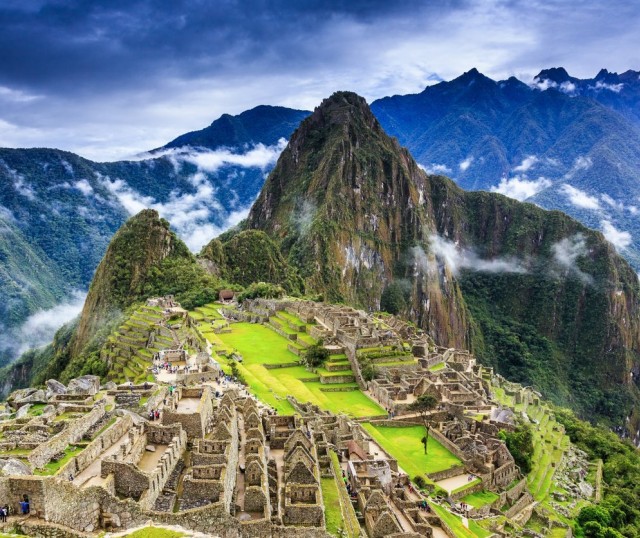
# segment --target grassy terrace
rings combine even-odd
[[[342,511],[340,503],[339,494],[334,478],[321,478],[321,486],[325,509],[325,520],[327,531],[331,535],[338,536],[338,530],[342,528]]]
[[[469,528],[465,527],[460,517],[453,514],[443,507],[436,504],[430,504],[436,514],[447,524],[457,537],[462,538],[485,538],[491,536],[493,533],[482,528],[474,521],[470,519],[468,521]]]
[[[465,503],[473,507],[478,508],[483,507],[481,506],[489,505],[496,501],[500,496],[490,491],[480,491],[463,497],[460,501]]]
[[[391,456],[397,460],[400,467],[412,477],[445,470],[461,464],[460,460],[431,436],[428,442],[428,454],[424,455],[424,448],[421,440],[424,435],[424,428],[420,426],[394,427],[376,426],[370,423],[364,423],[363,427]]]
[[[291,395],[301,402],[309,402],[337,414],[347,412],[354,417],[375,416],[385,415],[384,410],[359,390],[356,384],[322,384],[318,381],[308,381],[319,377],[298,364],[299,358],[287,349],[289,341],[264,325],[245,323],[235,323],[230,325],[231,333],[216,335],[209,331],[203,331],[204,336],[215,344],[214,349],[225,348],[230,351],[236,351],[242,355],[244,361],[237,366],[253,393],[262,400],[284,414],[290,414],[295,412],[286,399],[286,395]],[[326,392],[322,390],[328,388],[354,388],[348,392]],[[287,364],[284,368],[266,369],[264,364]],[[220,360],[225,364],[225,359]]]
[[[44,469],[35,471],[33,474],[45,476],[55,475],[68,461],[79,454],[84,450],[85,446],[75,446],[69,445],[64,451],[64,456],[60,459],[51,461],[45,465]]]

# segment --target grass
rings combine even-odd
[[[140,529],[124,536],[127,538],[179,538],[187,536],[183,533],[172,530],[162,528],[154,527],[145,527],[147,528]]]
[[[438,371],[445,368],[445,364],[444,362],[440,362],[428,368],[429,370],[433,372]]]
[[[236,323],[231,325],[232,332],[215,336],[211,341],[218,341],[224,348],[237,350],[243,357],[243,362],[238,364],[238,369],[255,395],[282,414],[291,414],[295,411],[286,399],[289,394],[302,403],[309,402],[336,414],[347,413],[354,417],[377,416],[385,415],[384,410],[359,390],[344,392],[325,392],[320,389],[346,386],[339,384],[322,384],[317,381],[311,382],[303,380],[319,377],[298,364],[299,358],[287,349],[289,341],[270,329],[262,325],[246,323]],[[292,364],[289,368],[266,369],[263,364]],[[209,334],[204,335],[210,339]]]
[[[332,476],[331,478],[321,478],[321,486],[325,509],[325,520],[327,531],[331,535],[338,536],[338,530],[342,528],[342,512],[340,503],[339,494],[335,480]]]
[[[479,508],[484,506],[489,505],[496,501],[500,496],[492,492],[483,490],[463,497],[460,501],[465,503],[475,508]]]
[[[424,455],[424,447],[421,440],[424,436],[424,428],[420,426],[394,427],[384,426],[376,426],[370,423],[364,423],[363,427],[391,456],[397,460],[400,467],[412,477],[446,470],[457,465],[461,465],[461,461],[435,439],[430,436],[428,443],[428,454]]]
[[[493,533],[482,528],[474,521],[470,519],[468,520],[469,528],[466,528],[463,524],[461,518],[453,514],[443,507],[433,503],[430,505],[434,511],[449,527],[458,538],[485,538],[491,536]]]
[[[54,475],[71,459],[76,456],[84,450],[85,446],[76,446],[70,445],[65,449],[63,457],[55,461],[51,461],[45,465],[44,469],[34,471],[34,475],[47,476]]]

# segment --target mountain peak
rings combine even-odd
[[[558,84],[569,81],[571,78],[565,68],[561,67],[555,67],[553,68],[545,69],[540,72],[533,80],[550,80]]]
[[[316,127],[320,125],[324,126],[335,125],[345,125],[352,122],[357,118],[361,118],[365,120],[367,124],[372,125],[377,122],[365,99],[354,92],[346,91],[338,91],[322,101],[320,105],[315,109],[310,119],[310,123]]]

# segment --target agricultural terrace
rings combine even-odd
[[[412,477],[443,471],[462,464],[458,458],[431,436],[429,437],[426,456],[424,452],[424,447],[421,441],[425,433],[424,427],[420,426],[393,427],[389,426],[380,426],[364,422],[363,426],[369,435],[393,457],[397,460],[401,468]]]
[[[237,365],[239,373],[243,376],[251,391],[260,399],[273,407],[281,414],[293,414],[294,410],[286,398],[289,394],[302,403],[309,402],[336,414],[345,413],[354,417],[382,416],[386,414],[380,406],[359,390],[356,383],[321,383],[319,377],[331,375],[326,370],[320,369],[314,373],[301,366],[299,357],[287,349],[292,342],[265,325],[240,322],[229,324],[230,332],[215,333],[203,323],[200,328],[204,336],[213,344],[213,348],[223,366],[230,364],[225,354],[236,352],[242,356],[243,361]],[[268,369],[263,365],[278,366],[286,366]],[[328,392],[332,389],[340,389],[340,392]]]

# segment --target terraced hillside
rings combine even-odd
[[[294,413],[293,408],[286,398],[293,395],[300,402],[309,402],[334,413],[345,412],[356,417],[384,415],[384,410],[361,391],[357,384],[349,362],[342,349],[330,349],[331,354],[323,367],[310,371],[303,366],[301,357],[306,349],[319,341],[313,336],[315,324],[312,320],[303,320],[288,311],[277,311],[275,315],[266,318],[263,324],[241,322],[228,324],[217,310],[216,305],[212,304],[196,309],[188,314],[197,322],[198,331],[211,343],[213,356],[229,371],[233,355],[243,359],[235,363],[239,373],[243,376],[253,393],[281,413]]]
[[[163,317],[161,308],[146,306],[138,307],[133,313],[114,333],[109,336],[101,351],[101,358],[111,364],[107,379],[120,383],[127,381],[135,383],[154,380],[149,372],[154,354],[163,349],[171,348],[176,345],[176,341],[173,337],[171,331],[162,325]]]

